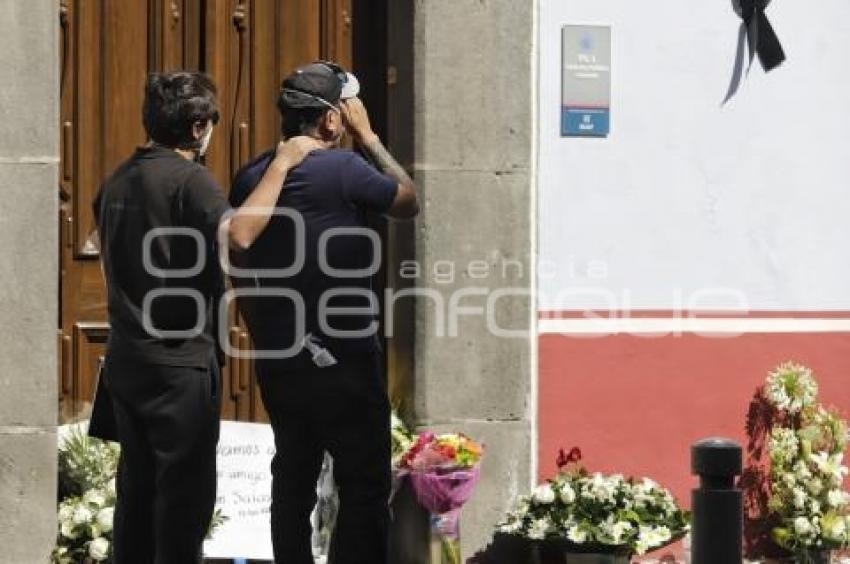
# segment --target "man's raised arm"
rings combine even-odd
[[[296,166],[312,151],[323,147],[318,140],[305,136],[298,136],[279,143],[275,156],[258,184],[245,201],[224,224],[221,228],[227,230],[230,247],[236,250],[246,250],[250,248],[268,224],[276,206],[286,178],[289,172]]]
[[[419,211],[416,187],[413,181],[402,166],[395,159],[384,146],[377,135],[372,131],[371,126],[365,106],[359,98],[352,98],[342,102],[341,107],[345,122],[355,140],[376,166],[385,174],[398,181],[398,188],[395,198],[386,213],[391,217],[407,219],[416,216]]]

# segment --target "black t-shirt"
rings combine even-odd
[[[289,173],[277,205],[297,214],[303,221],[303,241],[299,239],[296,223],[290,216],[276,215],[250,249],[241,253],[231,253],[232,263],[244,271],[230,278],[239,290],[250,292],[258,289],[266,294],[260,297],[242,296],[237,300],[259,351],[279,353],[297,347],[299,334],[311,333],[322,340],[333,353],[379,350],[376,316],[380,297],[372,291],[371,279],[380,262],[380,240],[376,232],[368,228],[367,211],[383,213],[390,209],[399,184],[390,177],[380,173],[354,152],[346,149],[315,150]],[[237,172],[230,195],[232,207],[241,205],[260,181],[274,154],[269,150]],[[297,262],[299,244],[303,252],[303,267],[283,272]],[[298,308],[294,294],[303,300],[303,321],[299,321]],[[346,228],[358,228],[358,233],[345,232]],[[331,310],[321,310],[322,299]],[[281,289],[289,294],[280,296]]]
[[[101,255],[107,284],[110,337],[107,349],[109,354],[146,363],[179,366],[208,367],[214,349],[217,308],[216,303],[223,290],[223,280],[216,256],[216,231],[222,216],[229,208],[224,196],[205,167],[182,157],[171,149],[153,146],[140,148],[103,183],[93,205],[101,242]]]

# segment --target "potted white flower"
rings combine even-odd
[[[541,564],[553,562],[572,564],[628,564],[633,555],[641,555],[664,547],[684,537],[689,530],[689,515],[679,508],[670,492],[648,478],[637,480],[619,475],[591,474],[577,465],[580,455],[579,449],[573,449],[569,456],[562,455],[559,460],[560,472],[556,478],[538,487],[528,496],[521,497],[515,507],[497,528],[499,533],[524,539],[533,547]]]
[[[804,366],[789,362],[781,365],[769,374],[764,389],[764,396],[775,410],[768,442],[768,451],[770,459],[768,517],[774,525],[771,535],[775,543],[790,553],[792,561],[801,564],[829,563],[831,551],[850,548],[850,494],[843,490],[843,483],[849,469],[842,462],[848,442],[847,425],[838,415],[817,403],[818,385],[811,370]]]

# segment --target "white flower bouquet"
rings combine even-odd
[[[850,548],[850,494],[843,490],[843,484],[849,470],[842,462],[848,442],[847,425],[838,415],[817,403],[817,384],[811,369],[789,362],[781,365],[769,374],[764,390],[764,396],[776,411],[768,442],[770,465],[769,483],[770,497],[768,504],[769,516],[776,524],[772,531],[772,538],[777,545],[794,554],[799,562],[814,562],[820,552]]]
[[[627,556],[646,553],[666,546],[685,536],[689,530],[689,515],[680,509],[670,492],[648,478],[637,480],[618,475],[589,474],[580,466],[567,471],[563,469],[556,478],[536,488],[531,495],[520,497],[515,507],[498,527],[498,532],[545,543],[554,541],[564,552],[608,554]],[[581,457],[577,449],[573,449],[570,462],[576,462]]]
[[[89,437],[83,425],[68,426],[65,436],[60,438],[58,458],[59,476],[58,536],[52,555],[52,562],[59,564],[75,564],[87,560],[98,562],[109,562],[111,558],[111,537],[116,496],[115,477],[119,455],[119,448],[116,444]]]

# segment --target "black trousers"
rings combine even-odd
[[[391,469],[390,409],[380,353],[337,355],[338,365],[319,369],[305,353],[286,361],[257,361],[257,370],[262,397],[275,434],[276,454],[272,462],[272,495],[271,518],[273,546],[276,564],[312,564],[310,515],[317,501],[316,486],[325,450],[334,458],[334,478],[338,489],[340,505],[331,547],[330,562],[334,564],[387,564],[387,555]]]
[[[217,361],[212,359],[207,369],[141,364],[107,357],[104,369],[105,380],[112,398],[121,450],[117,481],[117,499],[114,519],[113,542],[115,564],[193,564],[201,561],[202,544],[213,513],[216,493],[216,448],[219,436],[220,408],[220,375]]]

